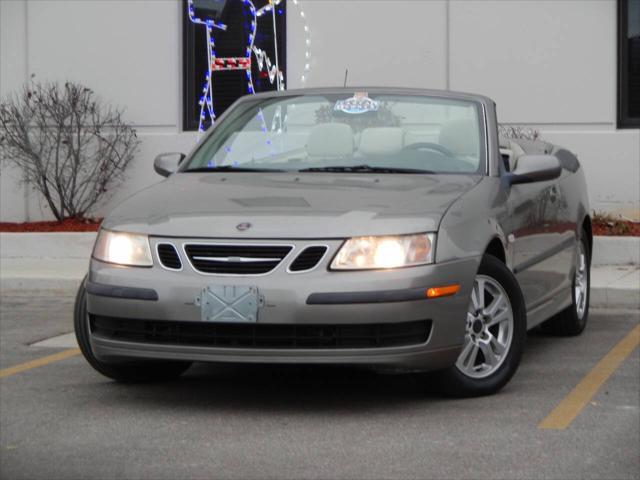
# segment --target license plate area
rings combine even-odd
[[[235,323],[248,323],[257,322],[258,312],[260,306],[264,304],[264,299],[260,294],[257,287],[247,286],[224,285],[222,286],[206,286],[195,299],[195,304],[200,306],[201,312],[201,319],[208,322]]]

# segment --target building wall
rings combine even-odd
[[[505,1],[449,0],[395,0],[391,2],[346,0],[288,0],[288,87],[342,85],[348,68],[348,84],[438,88],[476,92],[491,96],[497,103],[500,122],[538,128],[544,139],[563,145],[576,152],[585,167],[593,209],[601,211],[619,211],[636,216],[640,207],[640,130],[616,130],[616,0],[538,2],[534,0]],[[195,134],[181,132],[181,2],[177,0],[94,0],[90,2],[54,0],[0,1],[0,96],[17,88],[34,72],[39,79],[69,79],[85,83],[105,98],[127,108],[127,118],[136,124],[143,143],[126,182],[97,213],[102,215],[116,202],[144,186],[160,180],[151,169],[154,156],[163,151],[187,151],[195,144]],[[33,220],[50,216],[33,195],[25,195],[16,172],[4,170],[0,176],[0,219],[6,221]],[[310,29],[310,59],[305,58],[303,10]]]
[[[194,132],[181,133],[182,71],[181,1],[175,0],[110,0],[78,1],[52,0],[2,1],[0,6],[0,96],[5,95],[21,87],[32,73],[39,80],[78,81],[90,87],[104,99],[125,108],[125,118],[134,124],[142,142],[139,153],[128,169],[126,181],[96,213],[101,216],[113,205],[136,191],[162,179],[152,170],[153,159],[159,153],[170,151],[189,151],[195,143],[196,136]],[[18,184],[19,172],[3,168],[0,178],[0,221],[52,219],[49,209],[33,193],[25,195],[24,188]]]

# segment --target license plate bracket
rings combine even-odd
[[[264,304],[264,299],[260,294],[257,287],[251,286],[225,285],[205,287],[195,299],[195,304],[201,307],[201,320],[209,322],[250,323],[257,322],[259,308]]]

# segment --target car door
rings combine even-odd
[[[563,178],[559,179],[514,185],[510,187],[508,202],[511,228],[509,239],[513,245],[513,264],[514,272],[521,286],[528,310],[533,309],[551,300],[558,290],[566,285],[567,273],[571,267],[571,244],[567,240],[567,232],[572,233],[565,220],[566,202],[560,184]]]

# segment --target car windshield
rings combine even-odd
[[[255,100],[239,103],[204,141],[181,171],[186,172],[215,170],[234,171],[251,171],[398,173],[424,174],[433,173],[482,172],[484,160],[479,108],[476,102],[412,95],[369,94],[365,91],[348,94],[296,95]]]

